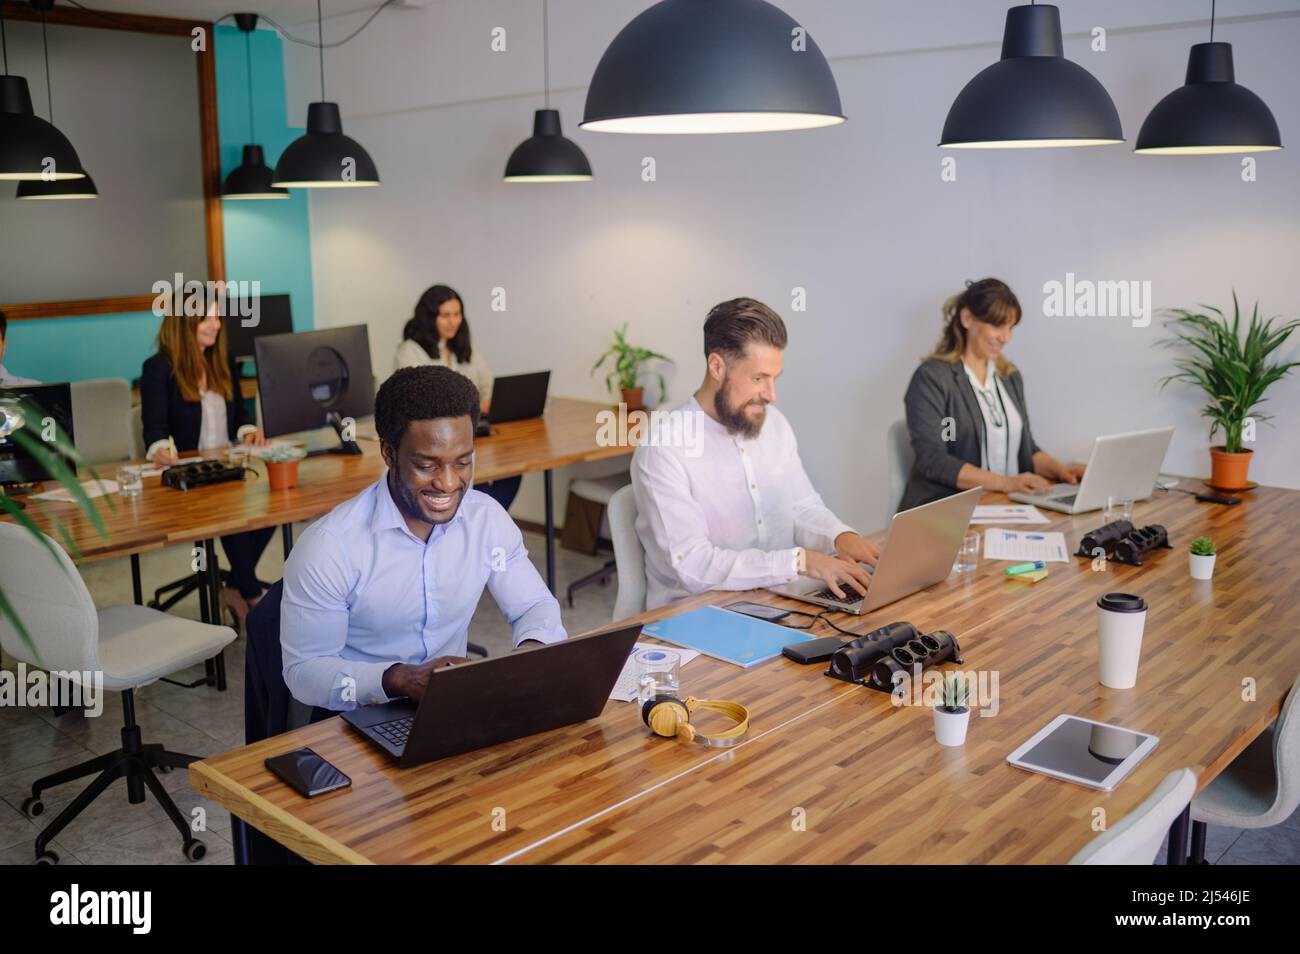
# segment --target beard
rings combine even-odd
[[[765,420],[765,408],[768,402],[760,398],[745,402],[737,406],[733,406],[728,397],[729,389],[727,379],[725,379],[714,397],[714,410],[719,421],[729,433],[751,439],[758,436]],[[764,409],[756,420],[747,416],[745,410],[751,403]]]
[[[465,490],[472,484],[466,484],[455,492],[455,506],[445,514],[440,514],[435,517],[428,515],[421,504],[419,491],[410,487],[396,474],[392,474],[390,486],[394,491],[399,510],[407,516],[434,526],[451,521],[459,510],[459,506],[463,503]]]

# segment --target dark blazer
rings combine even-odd
[[[966,462],[979,468],[984,440],[984,422],[979,403],[961,362],[931,358],[924,361],[913,374],[905,396],[906,418],[914,456],[911,472],[900,505],[901,511],[957,493],[957,474]],[[1033,471],[1032,456],[1041,449],[1033,439],[1025,401],[1021,375],[1017,369],[1005,381],[1006,389],[1022,420],[1022,431],[1018,455],[1018,472]],[[945,442],[945,418],[952,418],[951,440]]]
[[[178,451],[191,451],[197,449],[202,419],[201,402],[184,400],[175,381],[169,360],[161,353],[156,353],[144,362],[140,384],[143,439],[146,448],[170,436],[175,440]],[[253,423],[239,390],[239,377],[236,366],[232,361],[233,399],[227,402],[227,419],[228,439],[234,443],[239,426]]]

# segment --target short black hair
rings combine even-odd
[[[480,395],[473,382],[463,375],[445,366],[430,365],[398,369],[381,385],[375,399],[375,426],[379,438],[396,450],[407,427],[413,421],[470,416],[472,426],[476,426],[480,409]]]
[[[4,339],[7,335],[7,318],[4,312],[0,310],[0,339]]]

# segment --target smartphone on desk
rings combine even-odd
[[[265,766],[303,796],[309,798],[342,788],[350,786],[351,779],[310,748],[306,747],[266,759]]]
[[[790,615],[790,611],[777,607],[745,601],[739,601],[723,605],[724,609],[769,622],[777,622]]]

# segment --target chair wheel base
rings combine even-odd
[[[27,818],[35,818],[41,816],[44,812],[45,807],[42,800],[36,797],[27,797],[21,804],[20,810]]]
[[[58,865],[60,860],[57,853],[51,850],[47,849],[36,856],[34,864],[41,865]]]
[[[195,839],[185,844],[183,851],[187,860],[194,862],[202,860],[206,855],[206,846],[201,840]]]

